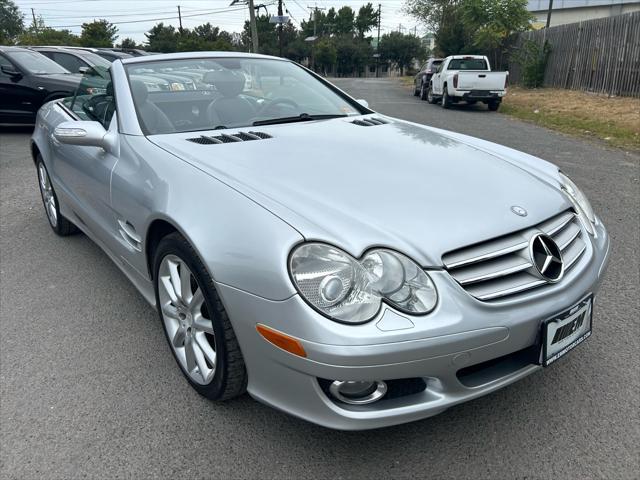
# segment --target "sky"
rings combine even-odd
[[[76,34],[80,33],[82,23],[98,19],[105,19],[115,24],[119,28],[117,43],[127,36],[138,42],[146,41],[145,33],[155,24],[161,22],[179,27],[177,5],[181,7],[183,28],[191,28],[207,22],[231,32],[242,32],[244,23],[248,18],[248,7],[244,5],[235,5],[230,7],[231,0],[13,0],[25,15],[25,26],[31,24],[32,15],[31,8],[35,11],[36,16],[42,16],[47,26],[69,29]],[[371,0],[375,7],[381,3],[381,33],[401,30],[405,33],[416,31],[418,35],[424,34],[427,30],[415,20],[401,12],[405,0]],[[309,18],[310,12],[315,6],[328,9],[332,7],[339,8],[346,5],[357,11],[360,7],[368,2],[361,0],[282,0],[294,24],[299,27],[301,21]],[[270,15],[277,15],[277,0],[254,0],[255,5],[266,4]]]

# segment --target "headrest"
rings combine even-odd
[[[148,95],[148,91],[143,81],[137,80],[131,80],[131,85],[132,95],[135,102],[139,104],[144,103],[147,99]]]
[[[213,71],[208,71],[203,78],[203,82],[215,86],[218,91],[225,97],[234,97],[238,95],[243,91],[246,79],[242,73],[230,70],[215,70]]]

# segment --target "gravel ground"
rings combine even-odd
[[[36,174],[28,153],[28,131],[0,131],[0,477],[21,479],[93,477],[258,478],[638,478],[640,433],[639,276],[639,156],[568,137],[487,111],[481,106],[446,111],[416,99],[407,88],[389,80],[336,80],[337,84],[358,98],[365,98],[380,112],[485,138],[514,147],[557,163],[584,188],[612,234],[613,252],[609,272],[596,303],[593,336],[575,352],[545,371],[488,396],[451,409],[435,418],[365,433],[331,431],[282,414],[245,397],[226,404],[213,404],[198,396],[183,379],[166,345],[158,318],[103,252],[83,235],[60,239],[49,230],[37,191]]]

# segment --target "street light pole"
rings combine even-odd
[[[380,40],[381,18],[381,4],[379,4],[378,13],[377,31],[376,58],[376,77],[379,77],[379,51]]]
[[[279,22],[278,26],[279,48],[279,56],[282,57],[283,55],[283,41],[282,37],[283,29],[283,25],[282,21],[283,13],[282,0],[278,0],[278,10]]]

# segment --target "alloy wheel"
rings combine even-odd
[[[208,385],[213,379],[216,368],[215,336],[212,321],[204,298],[203,291],[186,263],[176,255],[171,254],[164,257],[161,262],[158,273],[158,289],[161,311],[168,339],[178,361],[182,368],[193,382],[202,385]]]
[[[46,169],[43,163],[39,162],[38,168],[39,186],[48,219],[52,227],[57,227],[57,214],[56,201],[52,186]]]

